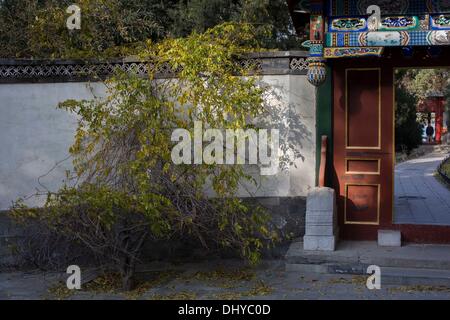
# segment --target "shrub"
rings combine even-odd
[[[62,188],[59,192],[49,195],[39,219],[46,222],[52,229],[78,242],[100,259],[117,267],[123,278],[124,288],[130,288],[133,272],[142,250],[143,243],[148,239],[171,239],[177,236],[187,236],[195,239],[206,249],[233,248],[252,263],[258,262],[262,248],[277,239],[277,235],[270,227],[268,214],[260,208],[254,208],[235,197],[242,180],[250,180],[240,165],[174,165],[171,159],[172,142],[171,135],[174,128],[184,128],[192,132],[194,120],[215,128],[255,128],[248,122],[266,114],[262,96],[266,90],[256,85],[257,77],[248,77],[253,66],[242,66],[236,59],[251,50],[240,44],[253,42],[253,28],[248,25],[224,24],[201,34],[193,34],[187,38],[169,39],[157,44],[149,42],[141,57],[148,61],[149,79],[130,74],[119,73],[107,82],[108,94],[106,98],[87,101],[66,101],[59,106],[79,115],[79,122],[74,143],[70,150],[74,158],[76,186]],[[17,217],[36,216],[37,212],[18,203],[14,210]],[[155,79],[162,66],[172,71],[176,79]],[[208,197],[204,191],[206,186],[215,192],[214,198]]]
[[[395,145],[396,151],[405,151],[409,153],[411,150],[417,148],[422,142],[422,125],[417,120],[417,108],[418,100],[416,96],[408,91],[402,86],[397,86],[396,89],[395,114]]]

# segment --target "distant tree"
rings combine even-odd
[[[30,56],[30,51],[28,46],[31,35],[30,31],[28,27],[35,17],[35,13],[38,7],[38,0],[0,0],[0,58],[11,57],[9,58]]]
[[[255,32],[255,36],[264,47],[284,49],[300,48],[300,42],[295,33],[285,0],[146,0],[80,0],[75,3],[81,8],[82,18],[82,29],[69,31],[66,27],[66,20],[69,16],[65,9],[74,2],[70,0],[0,0],[0,54],[0,58],[14,57],[27,58],[60,58],[119,57],[135,54],[146,40],[159,41],[170,36],[177,37],[186,37],[194,31],[199,33],[224,22],[236,22],[253,24]]]
[[[76,3],[81,9],[82,26],[80,30],[69,31],[66,26],[66,19],[70,16],[66,12],[67,7],[75,2],[71,0],[3,0],[0,4],[0,38],[2,46],[0,48],[0,57],[53,58],[77,58],[111,56],[123,56],[134,52],[133,47],[148,39],[159,40],[167,36],[167,27],[171,22],[167,12],[169,7],[176,1],[109,0],[81,0]]]
[[[300,48],[301,41],[297,38],[291,18],[288,11],[287,2],[284,0],[190,0],[188,1],[180,1],[176,10],[171,11],[172,18],[175,22],[172,30],[176,36],[185,36],[193,30],[198,32],[202,32],[211,27],[226,21],[232,21],[244,23],[248,23],[254,25],[256,32],[256,36],[262,45],[267,48],[276,48],[283,49]]]
[[[419,102],[425,100],[430,93],[434,92],[438,92],[445,93],[450,84],[449,79],[450,74],[448,69],[435,69],[413,69],[403,70],[400,82],[403,87],[418,98]]]
[[[449,100],[450,94],[450,85],[448,85],[445,90],[444,92],[445,98],[446,96],[445,107],[445,111],[447,115],[447,120],[445,124],[449,130],[450,128],[450,98]]]
[[[422,125],[417,120],[417,107],[419,99],[408,87],[411,74],[409,71],[404,70],[400,70],[396,72],[395,95],[396,98],[395,103],[395,145],[396,151],[404,151],[409,152],[413,149],[418,147],[421,143],[422,129]]]
[[[409,69],[402,72],[400,83],[409,92],[417,97],[419,103],[427,98],[432,93],[441,93],[446,97],[450,97],[450,70],[446,68],[435,68],[431,69]],[[446,103],[445,112],[450,116],[450,99],[446,99]],[[446,125],[450,128],[450,120],[448,120]]]
[[[301,43],[304,39],[304,35],[300,35],[297,37],[294,26],[287,7],[287,1],[283,0],[243,0],[242,9],[240,18],[242,22],[254,24],[261,34],[260,40],[263,45],[268,48],[278,48],[284,50],[301,48]]]
[[[169,29],[174,36],[180,37],[189,35],[192,31],[203,32],[207,29],[223,22],[234,20],[239,16],[240,6],[241,0],[190,0],[186,1],[178,1],[175,7],[168,11],[174,23]]]

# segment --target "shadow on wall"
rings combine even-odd
[[[255,179],[256,187],[246,183],[240,192],[241,196],[260,197],[285,197],[306,196],[307,190],[315,186],[315,108],[314,93],[308,91],[305,86],[309,85],[304,76],[293,76],[301,89],[305,88],[304,92],[294,92],[290,87],[290,83],[294,81],[288,76],[276,77],[264,77],[262,82],[264,86],[268,86],[264,99],[265,117],[257,120],[258,126],[267,129],[279,129],[279,169],[275,175],[261,175],[258,166],[247,165],[249,174]],[[302,83],[300,79],[306,80]]]
[[[71,169],[71,161],[68,155],[68,148],[73,142],[77,119],[66,111],[56,109],[57,103],[70,99],[91,99],[105,95],[105,86],[101,83],[77,83],[19,84],[5,84],[0,86],[0,94],[2,98],[0,124],[0,144],[6,151],[0,164],[0,209],[8,209],[14,200],[20,197],[28,197],[38,192],[56,191],[65,179],[67,171]],[[259,120],[259,125],[264,128],[278,129],[280,134],[280,170],[275,176],[260,176],[258,167],[248,166],[249,172],[257,182],[257,186],[243,186],[245,197],[304,196],[307,189],[314,186],[315,171],[314,110],[313,91],[308,90],[306,76],[279,75],[281,76],[262,76],[262,85],[269,86],[264,98],[266,111],[269,116]],[[35,198],[28,205],[40,205],[44,199]],[[290,88],[294,82],[296,91]],[[313,112],[305,116],[305,112]]]

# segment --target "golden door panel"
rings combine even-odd
[[[345,189],[345,206],[344,210],[345,220],[345,224],[379,224],[380,200],[380,185],[376,184],[346,184]]]
[[[381,149],[381,143],[381,80],[380,69],[346,69],[345,80],[345,105],[346,123],[345,127],[346,131],[346,149]]]
[[[379,175],[380,173],[381,168],[380,165],[380,159],[374,159],[350,158],[346,158],[346,174],[358,174]]]

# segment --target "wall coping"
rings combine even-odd
[[[109,59],[105,61],[94,59],[79,59],[75,60],[65,59],[0,59],[0,83],[13,83],[70,82],[101,81],[111,74],[118,68],[123,71],[128,72],[135,72],[139,75],[145,76],[147,73],[147,68],[146,63],[141,61],[136,57],[129,57],[121,59]],[[306,75],[307,71],[307,63],[308,51],[267,51],[265,52],[257,52],[250,54],[244,59],[240,60],[242,64],[248,64],[252,63],[256,65],[258,70],[258,74],[265,75],[284,75],[289,74]],[[161,78],[171,77],[169,69],[162,69],[159,76]]]

